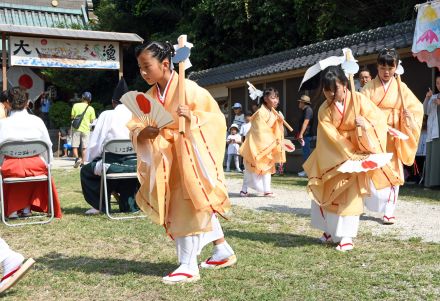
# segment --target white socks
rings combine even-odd
[[[223,242],[214,246],[214,250],[213,254],[211,258],[212,261],[218,261],[226,259],[233,255],[234,255],[234,251],[226,241]]]
[[[181,266],[175,271],[173,273],[179,272],[183,272],[193,274],[197,274],[199,273],[197,261],[197,254],[199,245],[200,235],[192,235],[190,236],[178,237],[175,239],[176,243],[178,259]]]

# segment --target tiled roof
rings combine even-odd
[[[23,36],[62,38],[75,39],[96,40],[125,42],[136,43],[142,43],[143,39],[134,33],[107,32],[101,31],[83,30],[79,30],[60,28],[52,28],[33,26],[27,26],[4,24],[0,24],[0,31],[7,34]]]
[[[43,6],[25,5],[11,4],[0,2],[0,24],[7,24],[44,27],[56,27],[62,24],[69,26],[69,25],[76,24],[84,26],[88,23],[87,13],[84,6],[78,9],[72,9]]]
[[[261,76],[285,72],[308,67],[314,64],[318,61],[332,55],[342,55],[342,48],[346,47],[350,47],[356,57],[358,57],[376,53],[384,47],[397,49],[409,47],[412,43],[415,25],[415,20],[404,22],[357,33],[285,51],[256,58],[231,64],[221,66],[197,72],[192,72],[188,77],[202,86],[207,86],[251,78]]]
[[[17,5],[30,5],[35,6],[50,7],[54,7],[52,4],[52,0],[1,0],[0,4],[5,3]],[[56,8],[79,9],[87,2],[87,6],[92,5],[90,4],[91,0],[58,0],[58,4],[57,4]]]

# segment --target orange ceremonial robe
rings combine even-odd
[[[423,105],[410,90],[405,83],[401,83],[402,98],[400,98],[398,84],[396,79],[392,79],[386,92],[378,75],[376,78],[369,82],[363,88],[362,93],[366,96],[382,110],[386,116],[388,125],[400,131],[409,136],[408,140],[395,139],[389,135],[387,141],[386,152],[393,152],[393,158],[385,167],[377,170],[371,171],[371,176],[376,189],[381,189],[392,186],[403,185],[404,181],[403,167],[402,163],[406,165],[412,165],[414,161],[418,145],[423,118]],[[403,112],[404,107],[411,112],[411,121],[407,125]]]
[[[339,166],[347,160],[354,157],[356,153],[382,153],[381,148],[386,145],[386,120],[384,115],[371,101],[356,91],[354,101],[351,98],[351,92],[347,90],[347,98],[342,112],[333,104],[329,106],[327,100],[320,106],[318,114],[317,146],[303,166],[309,178],[308,187],[309,195],[325,210],[343,216],[360,215],[363,211],[363,197],[369,194],[369,181],[366,173],[342,173],[337,170]],[[355,116],[363,116],[366,121],[366,130],[362,130],[362,137],[358,137],[355,122]]]
[[[240,154],[243,158],[244,164],[246,170],[258,175],[271,174],[275,173],[275,163],[282,163],[286,162],[285,152],[282,147],[282,144],[284,137],[283,121],[263,104],[252,116],[250,129],[243,144],[240,149]]]
[[[164,226],[168,234],[172,237],[178,237],[197,234],[212,231],[211,222],[212,213],[216,212],[223,214],[231,207],[226,187],[222,164],[225,150],[226,124],[225,118],[219,108],[217,103],[208,92],[192,81],[185,80],[186,93],[185,98],[192,114],[191,121],[186,121],[186,133],[182,136],[178,131],[178,117],[176,111],[179,103],[178,82],[178,76],[175,72],[169,84],[169,88],[165,95],[164,106],[166,110],[172,114],[175,122],[160,131],[160,135],[144,144],[137,143],[137,134],[144,126],[135,116],[128,124],[131,134],[133,143],[138,155],[138,175],[141,185],[136,197],[137,205],[155,222]],[[153,86],[147,93],[159,100],[157,88]]]

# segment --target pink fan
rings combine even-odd
[[[354,159],[350,159],[344,162],[338,169],[339,172],[346,173],[356,173],[365,172],[379,168],[385,166],[391,159],[393,155],[392,153],[381,153],[377,154],[373,154],[367,155],[363,157],[358,160]]]
[[[137,91],[130,91],[123,95],[120,101],[142,122],[147,126],[153,126],[159,128],[165,127],[165,126],[174,122],[172,115],[155,99],[146,93],[142,93]]]

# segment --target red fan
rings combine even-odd
[[[344,162],[338,169],[339,172],[346,173],[354,173],[365,172],[376,169],[382,167],[388,163],[391,159],[393,155],[392,153],[380,153],[378,154],[370,154],[365,156],[358,159],[350,159]]]
[[[282,145],[283,149],[287,152],[291,152],[295,151],[295,147],[293,143],[289,140],[288,139],[284,139]]]

